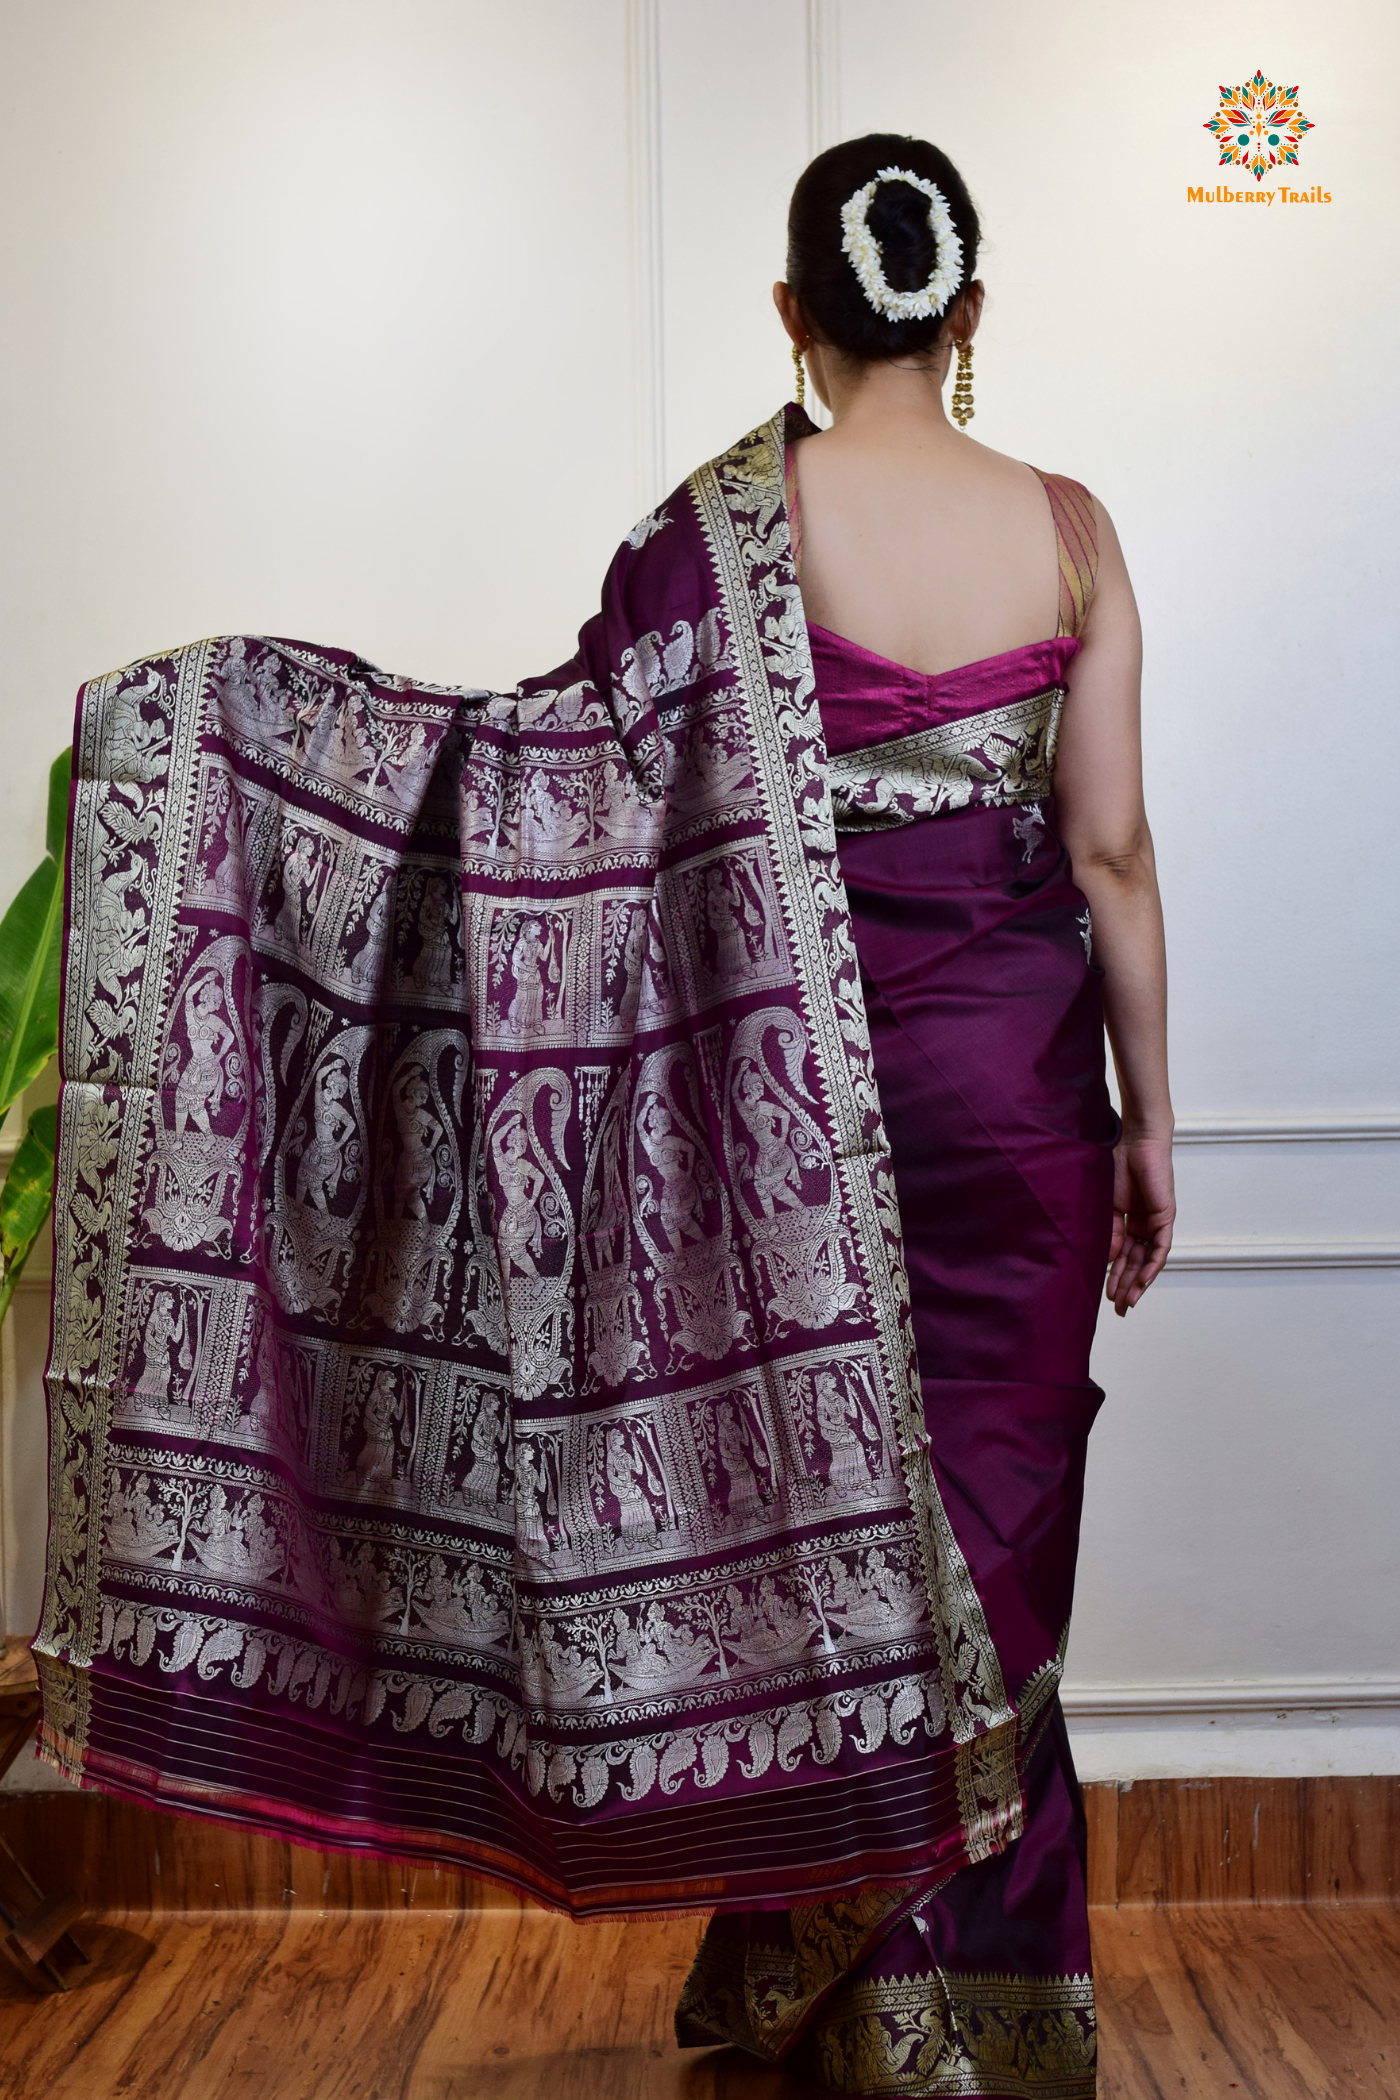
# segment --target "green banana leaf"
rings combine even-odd
[[[63,902],[63,867],[71,757],[66,750],[50,771],[45,859],[19,892],[0,922],[0,1117],[41,1073],[58,1048],[60,962]]]
[[[53,1196],[56,1148],[57,1106],[51,1104],[34,1111],[0,1193],[0,1322],[4,1316],[34,1244],[48,1216]]]
[[[50,769],[46,829],[46,857],[19,892],[0,922],[0,1119],[57,1054],[64,862],[72,753],[65,751]],[[0,1194],[0,1322],[52,1205],[56,1143],[56,1108],[48,1105],[33,1112]]]

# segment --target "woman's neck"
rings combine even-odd
[[[957,435],[945,414],[942,390],[952,356],[951,344],[928,364],[918,366],[885,362],[857,363],[820,350],[812,360],[814,385],[832,412],[832,428],[864,443],[888,446],[945,442]]]

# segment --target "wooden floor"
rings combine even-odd
[[[255,1914],[134,1914],[85,1928],[96,1961],[66,1997],[32,1995],[18,1978],[0,1974],[0,2093],[8,2100],[797,2100],[813,2090],[729,2051],[677,2052],[670,2036],[671,2005],[699,1933],[697,1922],[573,1925],[540,1913]],[[1094,1915],[1102,2036],[1100,2094],[1114,2100],[1400,2100],[1400,1913],[1387,1905],[1102,1910]]]
[[[1400,1899],[1400,1777],[1164,1780],[1086,1786],[1090,1907],[1381,1903]],[[417,1865],[292,1843],[239,1825],[148,1810],[129,1801],[91,1793],[19,1793],[0,1797],[0,1835],[35,1869],[43,1861],[45,1884],[70,1886],[90,1909],[139,1911],[456,1912],[521,1908],[523,1899],[470,1873],[431,1863]]]

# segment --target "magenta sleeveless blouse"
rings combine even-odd
[[[829,753],[839,754],[906,736],[1003,705],[1063,683],[1066,671],[1082,645],[1074,636],[1059,636],[936,674],[924,674],[883,657],[810,621],[808,631],[822,721]]]
[[[1060,581],[1057,635],[937,674],[925,674],[880,655],[813,622],[807,624],[817,694],[829,754],[837,755],[911,735],[1062,685],[1069,666],[1081,648],[1079,636],[1096,581],[1097,551],[1092,499],[1082,484],[1035,469],[1045,488],[1055,528]],[[786,497],[795,568],[801,574],[802,530],[794,447],[786,451]]]

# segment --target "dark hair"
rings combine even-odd
[[[930,349],[942,331],[948,312],[923,319],[892,320],[871,305],[843,248],[842,205],[885,167],[898,166],[933,182],[945,197],[962,249],[961,292],[974,278],[980,233],[977,213],[960,174],[944,154],[926,141],[894,134],[873,134],[832,147],[812,161],[796,183],[788,221],[787,279],[817,339],[854,358],[875,362]],[[885,182],[876,191],[867,215],[868,227],[880,247],[885,277],[894,290],[916,290],[927,283],[938,263],[937,243],[929,224],[929,200],[923,192],[904,182]]]

